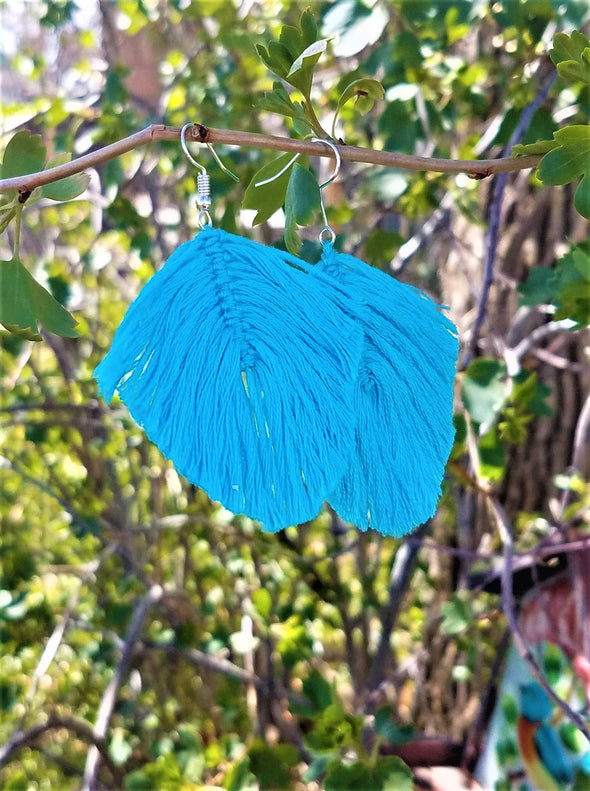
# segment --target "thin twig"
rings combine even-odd
[[[378,688],[385,676],[387,665],[387,658],[391,651],[390,642],[391,635],[396,623],[402,600],[402,597],[408,586],[415,560],[420,550],[424,538],[430,527],[430,522],[426,522],[415,531],[412,536],[413,542],[404,542],[397,551],[394,560],[391,571],[387,602],[380,611],[381,631],[379,644],[373,660],[368,679],[368,688],[371,693]]]
[[[508,519],[502,507],[497,501],[490,497],[488,501],[496,522],[497,528],[504,547],[504,561],[501,580],[501,597],[502,607],[506,616],[515,647],[527,666],[532,676],[541,686],[550,698],[579,730],[590,740],[590,733],[583,718],[568,705],[565,701],[558,697],[548,683],[540,666],[531,651],[521,632],[515,610],[513,592],[513,578],[512,569],[513,563],[514,541]]]
[[[160,585],[153,585],[149,590],[146,596],[136,604],[130,624],[125,637],[123,649],[114,673],[101,698],[93,733],[95,740],[104,740],[114,711],[118,691],[126,675],[130,661],[134,652],[136,642],[142,629],[146,617],[152,606],[162,599],[164,591]],[[89,750],[86,761],[81,791],[96,791],[101,758],[101,753],[94,744]]]
[[[98,752],[111,771],[117,773],[116,769],[109,757],[105,738],[97,737],[90,724],[83,720],[68,716],[62,716],[52,713],[45,722],[36,725],[25,731],[21,730],[11,736],[6,743],[0,746],[0,767],[7,764],[18,750],[34,742],[49,730],[65,729],[74,733],[80,738],[91,743]]]
[[[521,367],[520,362],[524,356],[530,352],[540,341],[551,335],[564,331],[571,331],[576,327],[576,323],[571,318],[548,322],[537,327],[533,330],[514,347],[504,349],[504,356],[507,366],[507,371],[509,376],[515,376],[519,371]]]
[[[480,332],[486,318],[490,290],[494,280],[494,267],[498,244],[504,192],[508,180],[507,169],[501,172],[497,171],[493,186],[492,197],[489,214],[489,222],[486,237],[483,282],[476,317],[471,332],[470,345],[460,365],[463,371],[477,353]],[[527,130],[535,112],[545,100],[555,80],[555,75],[553,72],[542,86],[533,100],[523,111],[516,127],[503,153],[508,153],[522,138]]]
[[[407,170],[446,173],[466,173],[475,178],[484,178],[494,173],[519,171],[537,166],[541,156],[531,156],[516,158],[509,157],[485,160],[455,160],[414,156],[353,146],[339,145],[338,149],[343,160],[361,162]],[[59,166],[36,173],[0,180],[0,193],[16,190],[22,193],[31,192],[36,188],[83,171],[87,168],[95,167],[143,145],[158,141],[180,141],[181,128],[162,125],[153,125],[130,136]],[[195,123],[187,132],[187,138],[203,143],[211,143],[295,152],[317,156],[332,157],[334,153],[324,144],[272,135],[211,128]]]

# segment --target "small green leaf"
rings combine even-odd
[[[530,269],[527,280],[523,283],[518,285],[517,289],[520,295],[519,306],[534,306],[546,304],[552,304],[552,300],[555,294],[554,282],[553,281],[554,271],[548,267],[534,267]]]
[[[512,147],[512,156],[517,157],[522,156],[543,155],[554,149],[560,144],[555,140],[543,140],[528,144],[517,144]]]
[[[272,610],[272,598],[268,590],[261,588],[252,593],[252,602],[256,611],[264,621],[269,621]]]
[[[294,76],[299,70],[306,70],[314,66],[319,59],[322,53],[326,50],[328,39],[320,39],[310,44],[293,62],[287,75],[287,78]]]
[[[455,594],[450,600],[442,604],[441,611],[443,618],[441,625],[441,633],[449,635],[458,635],[467,629],[472,620],[472,614],[469,602],[461,598]]]
[[[489,431],[479,440],[478,449],[480,468],[480,475],[492,482],[500,482],[504,476],[506,461],[505,447],[500,440],[498,430],[494,427]]]
[[[26,131],[22,131],[15,134],[8,143],[5,150],[2,167],[2,177],[6,179],[37,172],[43,169],[46,156],[46,150],[39,135],[33,135]]]
[[[573,263],[576,269],[586,281],[590,282],[590,255],[582,248],[578,246],[572,248],[572,257]]]
[[[328,766],[324,787],[325,791],[412,791],[414,786],[412,773],[406,764],[399,758],[391,756],[379,760],[375,763],[368,761],[357,761],[348,765],[344,764],[339,760],[332,761]]]
[[[462,390],[462,400],[472,420],[480,426],[480,434],[485,433],[495,420],[501,409],[506,399],[506,364],[502,361],[484,358],[479,358],[472,361],[466,370]]]
[[[333,699],[331,686],[325,678],[317,669],[313,669],[309,676],[304,681],[302,687],[303,693],[310,702],[316,711],[323,711],[331,704]]]
[[[579,214],[587,219],[590,219],[590,169],[588,169],[578,185],[574,195],[574,207]]]
[[[37,322],[39,322],[49,331],[65,337],[78,337],[73,328],[77,322],[54,298],[51,294],[36,281],[18,259],[12,259],[8,261],[0,261],[0,322],[12,333],[30,340],[40,341],[42,339],[38,332]]]
[[[288,50],[291,56],[293,61],[306,45],[303,42],[301,34],[299,29],[290,25],[283,25],[281,29],[279,40]]]
[[[271,41],[268,46],[268,56],[271,70],[281,77],[286,77],[291,66],[292,60],[288,49],[281,43],[277,41]]]
[[[302,14],[300,21],[300,26],[303,45],[306,47],[310,45],[317,40],[318,29],[317,28],[317,24],[314,16],[310,9],[306,9]]]
[[[557,66],[557,72],[562,79],[571,82],[577,82],[590,83],[590,66],[586,63],[580,63],[572,60],[560,62]]]
[[[320,193],[317,181],[313,174],[306,168],[302,167],[299,163],[295,163],[290,176],[285,198],[285,244],[290,253],[296,254],[302,246],[297,227],[309,224],[319,212],[320,206]]]
[[[303,109],[299,102],[292,102],[286,90],[281,82],[275,81],[273,84],[273,92],[264,92],[260,100],[255,105],[261,109],[304,121],[306,121]]]
[[[588,170],[590,170],[590,125],[573,125],[559,130],[554,133],[554,137],[560,146],[545,155],[540,164],[538,172],[539,178],[546,184],[562,185],[571,182]]]
[[[373,102],[384,98],[384,89],[382,85],[379,81],[372,78],[361,78],[354,81],[347,86],[340,97],[337,108],[337,112],[351,99],[356,97],[358,103],[359,97],[368,98]]]
[[[589,39],[579,31],[574,30],[571,35],[564,33],[556,33],[553,38],[553,47],[549,53],[551,59],[556,66],[561,62],[570,60],[581,61],[583,51],[590,45]]]
[[[385,707],[376,712],[375,717],[375,728],[376,732],[390,743],[398,745],[407,743],[415,738],[416,732],[412,726],[399,727],[393,720],[393,714],[391,708]]]
[[[57,201],[68,201],[77,197],[86,190],[90,181],[90,176],[85,173],[80,173],[65,178],[51,184],[45,185],[41,188],[41,196]]]
[[[374,105],[375,101],[383,99],[384,95],[384,88],[380,82],[372,78],[361,78],[353,81],[345,88],[339,99],[335,113],[332,128],[333,135],[339,113],[344,105],[354,97],[356,101],[356,109],[363,115],[370,111]]]
[[[290,169],[286,170],[281,176],[267,184],[261,184],[257,188],[256,184],[270,178],[284,168],[292,158],[292,154],[286,153],[273,160],[258,171],[252,179],[245,192],[242,206],[246,209],[256,210],[257,213],[253,221],[253,226],[265,222],[283,205],[290,177]]]

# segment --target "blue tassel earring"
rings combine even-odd
[[[435,303],[418,289],[402,283],[352,256],[335,252],[333,245],[335,235],[328,222],[322,198],[321,205],[325,226],[320,235],[324,254],[313,272],[330,289],[336,284],[347,294],[345,302],[339,302],[347,313],[363,330],[364,344],[355,392],[355,408],[357,420],[355,451],[351,455],[346,473],[327,498],[342,519],[364,529],[371,527],[385,534],[402,536],[434,514],[441,489],[441,481],[454,438],[453,415],[453,387],[458,347],[457,329]],[[336,146],[324,140],[333,149],[336,160],[336,171],[321,189],[338,175],[341,157]]]
[[[101,393],[110,401],[116,390],[138,424],[184,476],[232,511],[258,519],[266,530],[274,531],[315,518],[328,494],[345,474],[358,436],[354,412],[355,382],[364,338],[355,316],[344,310],[346,296],[335,283],[330,292],[338,298],[327,300],[323,280],[313,276],[314,267],[290,254],[211,228],[209,182],[205,168],[194,160],[186,147],[186,124],[181,133],[182,150],[199,170],[198,180],[199,234],[179,247],[143,288],[117,330],[110,351],[94,371]]]

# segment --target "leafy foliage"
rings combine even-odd
[[[560,234],[534,201],[541,192],[538,179],[523,187],[527,223],[516,228],[505,218],[506,264],[518,260],[521,267],[499,276],[476,356],[459,374],[455,442],[438,512],[404,588],[393,601],[392,570],[400,544],[342,524],[331,514],[271,537],[246,519],[232,516],[179,476],[117,402],[109,409],[98,401],[92,375],[128,305],[153,272],[196,227],[194,174],[174,144],[133,151],[96,169],[100,193],[85,192],[87,175],[71,176],[21,197],[14,191],[0,195],[0,317],[12,329],[0,335],[0,743],[59,714],[91,729],[141,604],[154,585],[163,587],[163,599],[147,611],[118,690],[100,762],[100,782],[107,788],[148,789],[411,788],[411,772],[398,758],[382,754],[427,733],[462,740],[476,716],[505,627],[496,594],[465,589],[473,576],[501,559],[496,532],[484,504],[488,492],[502,500],[514,525],[516,551],[527,551],[558,528],[582,532],[590,495],[583,473],[569,473],[574,425],[562,423],[560,394],[581,398],[575,330],[588,322],[588,246],[579,242],[563,255],[574,221]],[[174,127],[196,118],[207,125],[274,133],[279,126],[296,137],[330,137],[361,145],[442,157],[497,156],[539,88],[537,70],[552,25],[582,26],[588,4],[506,3],[501,8],[456,0],[441,13],[436,4],[335,2],[302,14],[299,3],[285,2],[263,17],[259,3],[244,17],[233,0],[101,4],[104,19],[84,18],[71,2],[31,2],[26,19],[15,14],[15,42],[0,67],[12,70],[4,100],[3,179],[66,163],[68,150],[81,154],[132,133],[156,118]],[[480,248],[489,185],[434,174],[390,172],[349,165],[326,197],[339,245],[398,275],[450,305],[463,334],[468,331],[480,290]],[[286,244],[313,261],[319,216],[318,179],[304,156],[268,185],[254,186],[283,170],[292,156],[231,149],[221,154],[240,175],[240,187],[214,166],[210,169],[216,226],[239,231],[240,205],[256,212],[254,236],[269,243]],[[583,168],[574,148],[586,140],[586,37],[556,33],[551,54],[560,76],[549,99],[533,118],[523,153],[543,153],[546,179],[581,178],[575,205],[584,215]],[[3,788],[78,789],[89,748],[86,730],[44,731],[0,766]],[[524,314],[535,328],[570,319],[562,330],[564,381],[533,356],[505,362]],[[513,251],[520,236],[539,245],[525,261]],[[533,505],[506,494],[529,483],[537,496]],[[534,476],[518,467],[519,456],[533,458]],[[556,130],[556,107],[572,125]],[[38,345],[39,324],[55,335]],[[383,634],[388,645],[385,663],[377,650]],[[568,501],[556,527],[555,502]],[[480,142],[494,121],[498,137]],[[514,758],[514,744],[504,743],[504,755]]]

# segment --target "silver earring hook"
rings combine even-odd
[[[212,222],[209,210],[212,204],[210,192],[210,180],[206,168],[193,157],[188,149],[186,141],[186,130],[194,124],[188,123],[182,127],[180,139],[183,152],[187,158],[199,171],[197,178],[197,193],[196,204],[199,209],[198,222],[202,230],[206,226],[211,226]],[[229,175],[234,181],[239,181],[238,177],[233,173],[224,165],[211,145],[212,144],[206,143],[221,169]]]
[[[186,130],[194,124],[188,123],[181,128],[181,146],[184,153],[191,163],[198,168],[201,173],[205,174],[206,170],[204,166],[195,160],[188,149],[186,138]],[[239,177],[226,167],[213,147],[211,143],[207,142],[205,144],[209,149],[214,158],[221,170],[231,177],[234,181],[239,182]]]
[[[322,193],[322,190],[336,179],[340,171],[341,163],[341,159],[339,151],[336,145],[330,140],[318,138],[312,138],[312,142],[322,142],[329,146],[333,151],[335,159],[335,165],[334,170],[330,177],[323,184],[319,185],[320,197],[320,206],[323,218],[325,224],[319,235],[319,241],[322,243],[329,240],[333,243],[336,239],[336,235],[334,231],[331,227],[328,220]]]
[[[255,183],[253,187],[259,187],[270,183],[276,180],[285,173],[298,158],[302,154],[299,152],[294,155],[284,167],[278,172],[269,178]]]

